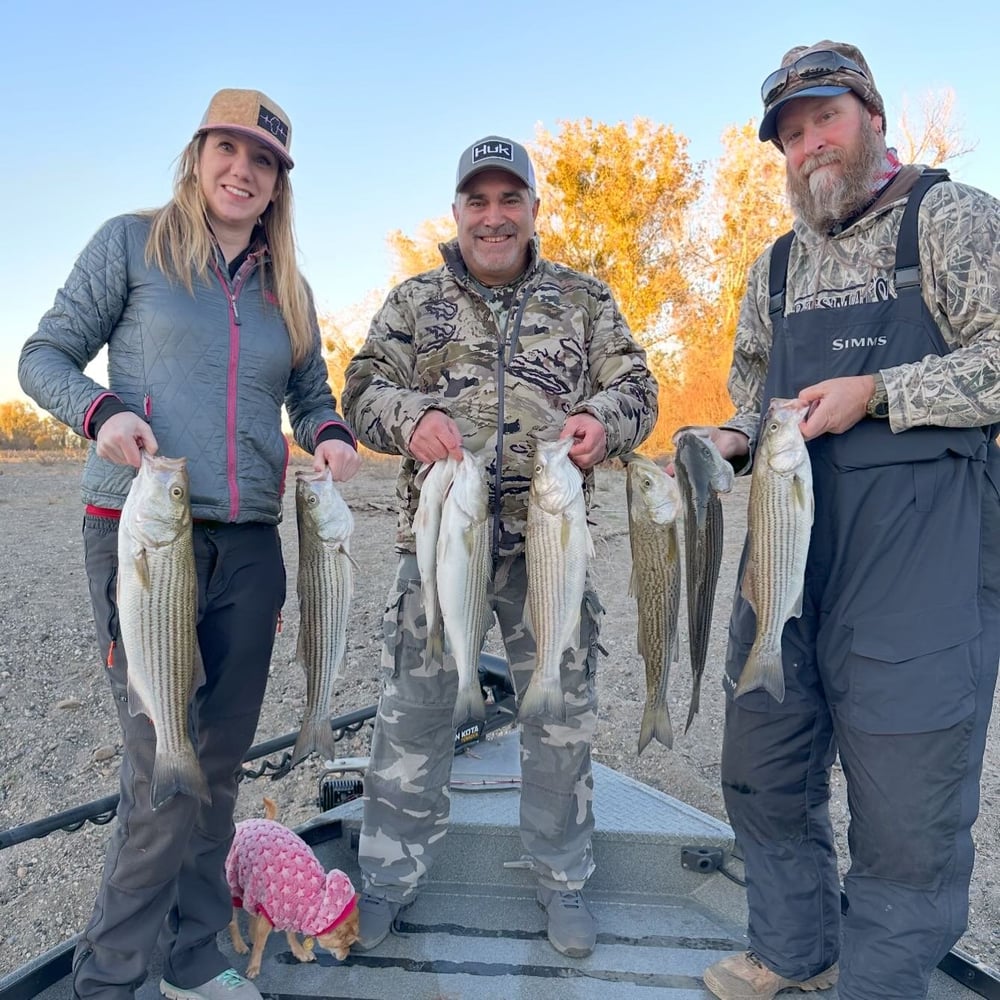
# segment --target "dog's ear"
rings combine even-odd
[[[344,872],[338,869],[332,869],[326,877],[323,905],[324,912],[337,919],[347,911],[354,908],[361,894],[355,891],[350,879]]]

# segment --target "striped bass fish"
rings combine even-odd
[[[353,516],[327,469],[321,473],[301,471],[296,473],[296,511],[298,538],[298,563],[297,586],[300,616],[296,658],[306,676],[307,702],[305,712],[292,754],[292,764],[297,764],[315,750],[326,759],[336,758],[336,750],[329,717],[331,701],[346,649],[347,624],[353,591],[353,561],[350,555],[349,544],[354,525]]]
[[[458,463],[452,457],[435,462],[423,471],[418,504],[413,523],[417,565],[420,573],[422,600],[426,621],[427,640],[429,655],[436,659],[440,658],[442,650],[441,631],[441,618],[437,587],[437,549],[444,499]]]
[[[117,594],[120,633],[127,659],[128,704],[131,715],[146,714],[154,726],[156,745],[150,793],[154,810],[177,794],[188,795],[209,804],[212,798],[189,735],[189,706],[195,691],[205,678],[197,652],[197,584],[186,458],[153,457],[142,451],[140,466],[124,503],[119,524]]]
[[[486,708],[478,674],[479,658],[486,633],[492,622],[492,612],[489,606],[488,591],[492,570],[488,493],[483,460],[464,449],[462,460],[453,464],[455,468],[442,505],[436,551],[436,587],[447,647],[456,662],[459,681],[454,717],[456,727],[469,720],[486,721]]]
[[[805,572],[814,512],[811,463],[800,425],[809,408],[798,401],[772,398],[754,457],[748,512],[748,549],[741,590],[757,616],[756,637],[735,689],[735,698],[761,687],[781,703],[786,692],[780,642],[786,620],[801,615]]]
[[[638,749],[640,755],[653,737],[669,749],[673,743],[673,734],[667,701],[669,667],[679,654],[678,624],[682,574],[677,522],[680,516],[680,493],[675,479],[653,461],[633,454],[627,461],[626,491],[632,564],[629,594],[637,599],[638,625],[638,651],[645,664],[647,694],[640,730]]]
[[[685,730],[689,729],[700,703],[700,687],[707,657],[715,597],[723,549],[723,513],[719,494],[731,492],[734,478],[732,466],[722,457],[709,437],[693,428],[683,428],[674,434],[675,454],[674,464],[683,505],[687,594],[687,612],[692,674],[692,694]]]
[[[579,632],[588,565],[595,548],[587,524],[582,474],[567,455],[575,439],[568,437],[538,444],[529,492],[525,546],[528,610],[536,644],[536,665],[519,710],[519,718],[548,714],[561,722],[565,720],[565,700],[561,683],[561,660]]]

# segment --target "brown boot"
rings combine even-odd
[[[707,968],[703,977],[704,985],[720,1000],[771,1000],[780,992],[787,989],[797,989],[805,992],[828,989],[837,983],[839,971],[836,963],[825,971],[805,981],[787,979],[767,968],[752,951],[730,956]]]

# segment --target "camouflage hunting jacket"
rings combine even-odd
[[[928,189],[917,214],[922,298],[952,353],[934,356],[882,370],[888,396],[890,429],[895,433],[925,425],[962,428],[995,424],[1000,420],[1000,201],[975,188],[946,180]],[[913,165],[903,168],[870,211],[837,235],[816,233],[797,220],[787,274],[786,313],[840,307],[895,298],[894,267],[896,240],[908,194],[923,168]],[[729,390],[737,412],[724,426],[747,433],[753,453],[772,336],[768,315],[770,247],[752,264],[736,332]]]
[[[365,343],[346,368],[343,411],[364,444],[375,451],[402,456],[397,484],[399,508],[397,551],[414,552],[412,521],[420,495],[414,479],[421,466],[407,451],[408,442],[420,418],[430,409],[441,409],[455,420],[470,451],[486,454],[491,508],[494,520],[495,555],[509,555],[523,549],[529,485],[536,443],[557,438],[568,415],[586,412],[600,420],[606,431],[609,458],[636,448],[650,433],[657,417],[657,384],[646,363],[645,353],[633,337],[607,286],[597,279],[539,257],[534,242],[528,271],[511,291],[503,325],[470,281],[456,241],[440,245],[445,265],[396,285],[373,320]],[[593,472],[584,475],[588,506],[593,487]]]

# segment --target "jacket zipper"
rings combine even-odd
[[[240,503],[236,433],[238,374],[240,347],[240,329],[241,323],[238,306],[238,296],[247,276],[257,265],[257,254],[251,253],[240,267],[231,283],[220,267],[217,260],[213,261],[213,267],[228,301],[229,311],[229,354],[227,366],[226,419],[227,480],[230,494],[229,521],[234,523],[239,515]]]
[[[497,439],[494,474],[494,489],[495,503],[493,515],[492,546],[492,563],[495,568],[499,555],[502,502],[502,460],[504,440],[505,414],[504,395],[506,366],[513,358],[519,339],[519,330],[530,293],[526,285],[522,289],[514,317],[513,329],[511,330],[511,312],[507,313],[503,329],[498,331],[497,371],[496,376],[498,394]]]

